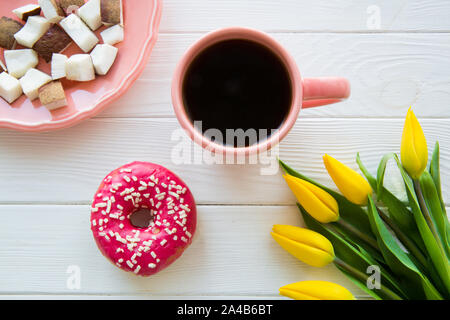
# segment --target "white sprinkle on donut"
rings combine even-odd
[[[134,271],[135,274],[138,274],[141,268],[140,264],[139,266],[138,264],[136,268]]]

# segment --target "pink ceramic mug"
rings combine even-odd
[[[293,58],[277,41],[265,33],[252,29],[237,27],[230,27],[217,30],[209,33],[193,44],[186,52],[176,68],[172,84],[172,99],[175,113],[181,125],[192,139],[203,147],[212,152],[242,156],[253,154],[270,149],[284,138],[295,123],[301,109],[339,102],[349,97],[350,93],[350,85],[347,79],[334,77],[314,78],[302,79],[298,68]],[[265,46],[278,56],[285,65],[290,77],[292,92],[292,101],[289,113],[277,132],[271,135],[267,139],[247,147],[235,147],[216,143],[210,140],[197,130],[187,114],[183,100],[183,82],[187,69],[198,54],[208,47],[218,42],[232,39],[242,39],[254,41]]]

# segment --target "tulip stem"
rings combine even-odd
[[[418,179],[413,179],[414,187],[419,203],[423,213],[423,215],[433,235],[438,243],[439,245],[440,243],[440,239],[439,237],[436,229],[433,222],[424,198],[420,183]]]
[[[335,222],[345,229],[353,233],[361,239],[363,240],[371,246],[379,252],[379,248],[377,243],[376,240],[369,236],[363,233],[350,224],[345,221],[342,218]]]
[[[425,257],[422,252],[410,238],[386,215],[381,209],[377,208],[377,210],[379,214],[382,219],[394,232],[398,238],[409,252],[417,258],[422,265],[423,269],[425,269],[426,264],[427,266],[427,261]]]
[[[336,265],[343,269],[357,279],[362,282],[363,285],[367,283],[368,275],[364,273],[353,267],[337,257],[335,257],[334,262]],[[392,300],[403,300],[401,297],[391,290],[380,283],[380,288],[376,289],[381,291]]]

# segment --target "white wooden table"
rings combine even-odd
[[[408,107],[412,105],[423,126],[431,149],[437,138],[441,143],[444,199],[450,200],[450,3],[446,0],[203,0],[165,0],[159,39],[145,71],[128,93],[97,117],[65,130],[37,134],[0,129],[0,298],[98,297],[141,298],[199,297],[214,298],[278,298],[278,287],[301,280],[314,279],[334,281],[347,287],[358,297],[365,296],[332,266],[316,269],[299,262],[285,252],[271,239],[270,230],[274,223],[300,225],[302,221],[294,205],[295,201],[280,175],[262,176],[257,165],[175,165],[171,160],[171,150],[177,142],[170,140],[170,133],[178,127],[171,105],[170,86],[172,71],[185,49],[207,31],[220,27],[235,25],[257,28],[268,32],[288,48],[296,60],[304,76],[347,76],[352,84],[352,97],[345,103],[302,112],[299,121],[280,147],[281,157],[294,167],[323,183],[332,186],[322,165],[321,156],[326,152],[356,168],[354,161],[357,150],[373,173],[383,153],[399,150],[403,121]],[[198,232],[192,245],[176,263],[157,275],[146,279],[122,272],[102,257],[93,240],[89,226],[89,204],[100,181],[110,170],[133,160],[151,161],[168,167],[181,176],[192,189],[198,204]],[[81,285],[79,289],[67,285],[69,266],[78,266],[81,272]]]

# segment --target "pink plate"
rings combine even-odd
[[[69,105],[51,112],[41,105],[38,98],[32,102],[23,95],[11,105],[0,98],[0,126],[25,131],[46,131],[68,127],[97,114],[122,95],[140,75],[144,69],[152,49],[156,41],[162,8],[162,0],[123,0],[125,40],[117,45],[119,51],[116,62],[106,76],[98,76],[95,80],[88,82],[74,82],[62,79]],[[12,12],[13,9],[30,3],[37,2],[37,0],[15,0],[13,1],[2,1],[0,8],[0,17],[5,16],[17,19]],[[73,43],[63,53],[69,56],[82,51]],[[37,69],[50,73],[50,65],[41,59]],[[106,28],[102,27],[96,34],[101,38],[98,34]],[[0,55],[3,60],[3,49],[0,49]]]

